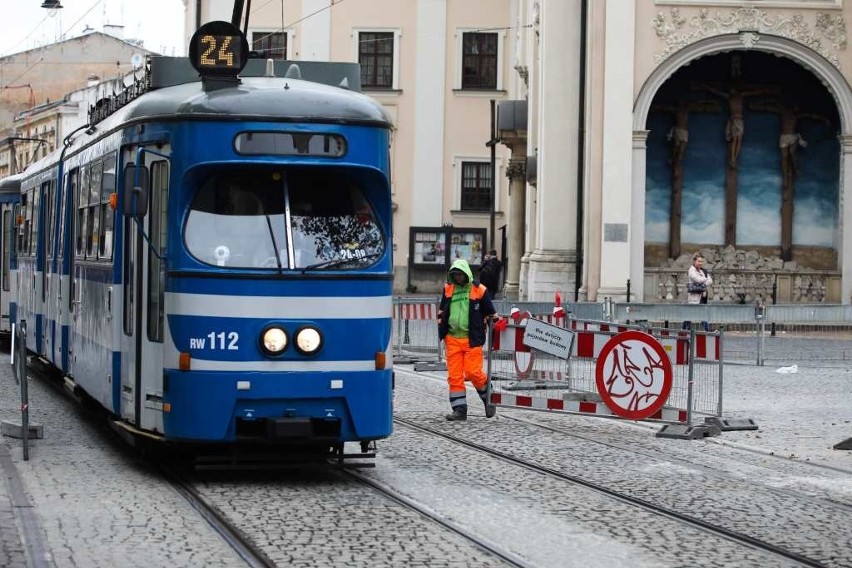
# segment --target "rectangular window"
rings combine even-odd
[[[110,205],[110,200],[113,194],[116,190],[116,157],[113,155],[104,159],[103,168],[100,213],[100,232],[98,246],[98,257],[104,259],[112,259],[114,224],[115,212]]]
[[[134,257],[136,253],[134,245],[136,238],[135,232],[136,227],[133,221],[130,217],[125,217],[124,222],[123,275],[124,279],[123,284],[124,306],[123,321],[124,333],[128,336],[133,336],[135,295],[135,262]]]
[[[55,188],[56,186],[55,181],[51,181],[47,187],[45,208],[46,244],[47,258],[52,259],[54,255],[54,245],[55,213],[54,211],[56,195]]]
[[[258,53],[261,58],[283,59],[287,59],[287,34],[284,32],[253,32],[250,50]]]
[[[75,245],[76,256],[81,257],[85,255],[85,245],[88,232],[88,203],[90,179],[90,165],[85,165],[81,168],[80,182],[77,187],[76,195],[74,196],[76,205],[76,222],[75,233],[76,247]]]
[[[462,175],[461,184],[461,202],[460,206],[461,210],[472,211],[489,211],[491,199],[491,168],[489,162],[461,162]]]
[[[163,342],[165,269],[163,260],[154,254],[155,250],[161,257],[165,257],[167,242],[167,211],[169,170],[167,161],[157,161],[151,165],[151,194],[149,224],[149,229],[151,244],[149,251],[148,294],[148,336],[151,341],[158,342]]]
[[[465,32],[463,36],[462,47],[462,89],[482,89],[497,90],[498,63],[498,33]]]
[[[7,210],[3,212],[2,227],[2,287],[4,291],[10,291],[9,273],[10,265],[11,245],[15,237],[14,232],[14,228],[12,224],[12,212]]]
[[[86,235],[86,258],[97,258],[97,244],[100,239],[100,218],[101,188],[103,176],[102,164],[99,160],[90,164],[89,197],[89,205],[87,214],[88,220],[88,231]]]
[[[394,32],[359,32],[358,57],[361,68],[361,78],[362,88],[374,88],[389,89],[393,88],[394,58]]]
[[[30,214],[30,230],[31,234],[28,248],[30,256],[36,256],[39,231],[39,219],[41,204],[41,197],[39,188],[35,188],[32,192],[33,199],[32,203],[33,203]]]

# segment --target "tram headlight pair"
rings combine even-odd
[[[279,355],[285,351],[289,344],[289,338],[286,331],[281,326],[275,325],[266,327],[261,335],[261,345],[263,350],[266,354],[275,356]],[[316,353],[322,346],[322,336],[319,330],[311,326],[306,326],[301,328],[296,332],[295,339],[295,349],[301,353],[308,355]]]

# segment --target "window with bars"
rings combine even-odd
[[[359,32],[358,57],[361,68],[361,82],[363,88],[378,88],[389,89],[393,88],[394,54],[394,32]]]
[[[250,49],[264,58],[281,59],[287,59],[287,36],[286,32],[253,32],[251,45]]]
[[[461,198],[460,209],[464,211],[489,211],[491,207],[491,191],[492,183],[490,162],[462,162],[461,167]]]
[[[462,89],[497,89],[498,61],[498,33],[465,32],[463,36],[462,45]]]

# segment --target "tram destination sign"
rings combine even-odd
[[[527,320],[522,341],[524,345],[542,352],[544,352],[566,360],[570,357],[574,334],[571,330],[546,323],[540,320],[531,318]]]

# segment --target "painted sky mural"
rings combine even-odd
[[[768,110],[782,97],[793,97],[801,115],[795,128],[807,145],[797,149],[799,175],[795,179],[793,245],[837,247],[839,164],[838,119],[833,100],[814,76],[790,60],[750,51],[741,58],[743,77],[748,84],[772,87],[777,94],[762,94],[746,98],[744,108],[744,132],[738,165],[737,246],[759,245],[778,246],[781,238],[781,196],[782,178],[779,139],[781,132],[780,114]],[[668,134],[673,123],[671,108],[682,98],[701,102],[689,114],[689,138],[682,164],[683,177],[682,242],[722,246],[724,240],[726,139],[725,128],[729,114],[726,100],[700,87],[705,81],[718,85],[729,84],[731,73],[731,54],[725,54],[702,59],[683,69],[665,84],[658,93],[647,124],[649,130],[646,190],[646,241],[668,243],[672,170]]]

